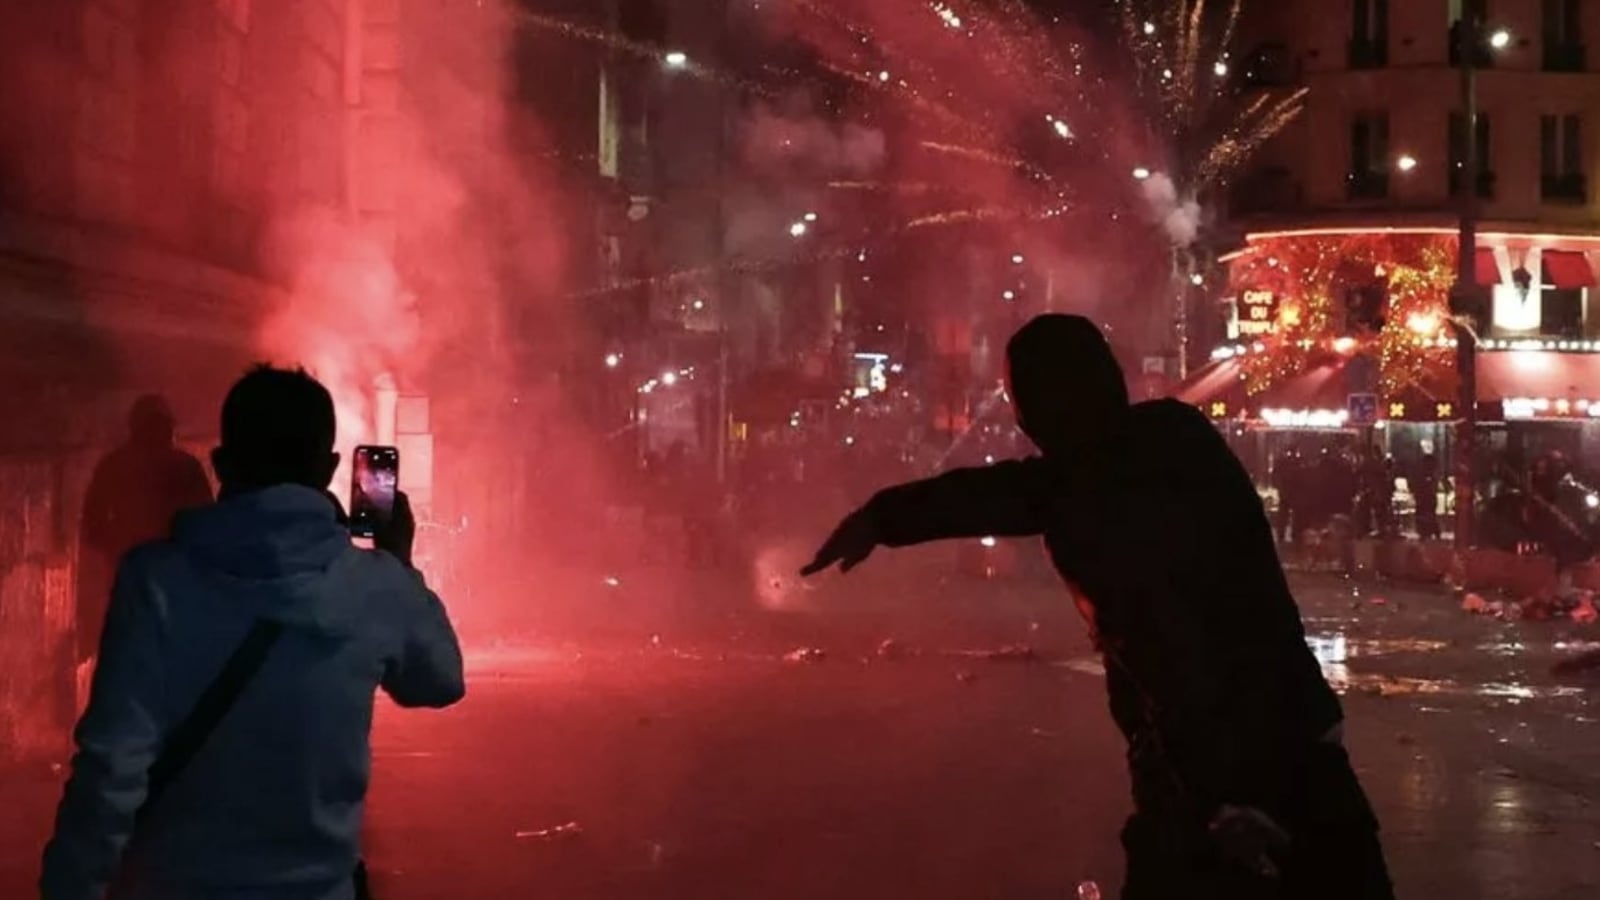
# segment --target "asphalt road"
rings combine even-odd
[[[565,587],[545,618],[511,640],[474,642],[469,700],[444,713],[380,710],[368,845],[382,898],[838,898],[1064,898],[1081,879],[1097,879],[1110,898],[1121,878],[1116,833],[1127,807],[1120,743],[1106,715],[1101,676],[1070,609],[1050,586],[956,578],[924,559],[806,588],[764,571],[740,590],[628,573],[611,584]],[[1329,677],[1347,689],[1348,744],[1385,824],[1386,843],[1402,898],[1570,900],[1600,896],[1600,735],[1594,681],[1560,684],[1546,674],[1553,659],[1600,632],[1557,623],[1508,625],[1463,615],[1447,596],[1396,591],[1356,592],[1343,581],[1301,581],[1301,604]],[[47,827],[49,790],[19,791],[0,859],[0,897],[27,897],[38,839]],[[1025,642],[1039,658],[1023,662],[991,651]],[[784,658],[802,647],[822,651],[808,662]]]

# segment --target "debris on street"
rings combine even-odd
[[[1039,660],[1035,650],[1029,645],[1017,644],[1019,645],[1009,645],[984,653],[985,658],[992,661],[1004,661],[1031,662]]]
[[[1489,600],[1479,593],[1466,593],[1460,602],[1461,609],[1470,614],[1486,616],[1509,622],[1522,621],[1540,622],[1565,619],[1581,625],[1594,624],[1600,617],[1600,610],[1596,607],[1594,593],[1585,589],[1558,594]]]
[[[535,830],[522,830],[515,833],[515,838],[530,840],[545,840],[568,839],[580,836],[583,832],[582,825],[574,820],[563,824],[547,828]]]

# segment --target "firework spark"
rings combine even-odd
[[[729,73],[684,57],[670,67],[764,97],[799,88],[843,88],[850,114],[895,133],[897,145],[917,151],[895,158],[896,170],[879,181],[834,182],[830,188],[877,194],[893,200],[898,225],[879,229],[878,238],[936,227],[995,222],[1032,222],[1076,216],[1101,231],[1146,186],[1127,173],[1161,174],[1184,207],[1226,185],[1304,107],[1305,91],[1240,90],[1232,48],[1243,0],[1119,0],[1123,38],[1114,59],[1070,24],[1043,21],[1023,0],[791,0],[785,7],[792,33],[815,54],[803,70],[771,67],[759,72]],[[667,60],[671,48],[640,44],[606,31],[526,12],[525,24],[604,45],[634,57]],[[698,271],[657,276],[609,290],[703,276]],[[749,271],[751,266],[795,265],[792,259],[779,263],[732,262],[714,271]]]
[[[1132,80],[1152,117],[1170,137],[1171,167],[1183,192],[1194,197],[1224,184],[1239,172],[1259,148],[1302,112],[1308,91],[1256,89],[1244,97],[1234,90],[1236,71],[1232,48],[1244,0],[1120,0],[1122,30],[1133,70]]]

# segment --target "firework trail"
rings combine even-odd
[[[1169,166],[1181,191],[1192,197],[1224,184],[1248,163],[1255,152],[1302,111],[1308,91],[1256,89],[1246,95],[1234,90],[1236,75],[1232,47],[1244,0],[1120,0],[1121,27],[1132,68],[1131,80],[1144,104],[1167,135]]]
[[[1118,210],[1140,208],[1171,237],[1175,210],[1198,223],[1198,205],[1240,173],[1258,149],[1302,111],[1305,91],[1240,90],[1231,53],[1243,0],[1118,0],[1121,38],[1112,48],[1075,22],[1043,19],[1021,0],[789,0],[772,5],[785,31],[815,54],[807,69],[771,67],[734,73],[692,60],[681,67],[686,74],[724,84],[746,95],[772,97],[786,91],[842,86],[849,97],[849,115],[895,133],[899,139],[892,173],[830,185],[833,189],[875,194],[892,207],[897,225],[879,229],[875,239],[891,239],[929,228],[983,224],[1070,223],[1099,241],[1115,241],[1108,233],[1142,224]],[[521,22],[639,58],[664,59],[671,49],[643,43],[600,29],[525,11]],[[612,291],[710,274],[697,270],[657,275],[608,288]],[[751,271],[812,261],[807,257],[782,263],[733,261],[711,271]],[[1161,173],[1167,186],[1152,193],[1129,176],[1137,169]],[[1198,226],[1179,229],[1191,242]]]

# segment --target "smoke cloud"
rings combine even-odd
[[[746,118],[741,129],[744,163],[757,175],[803,174],[862,179],[878,175],[885,163],[888,148],[882,131],[853,123],[825,121],[813,114],[786,114],[766,105],[759,105]]]
[[[1161,173],[1153,173],[1143,183],[1143,193],[1155,220],[1177,247],[1188,247],[1197,239],[1201,226],[1201,207],[1194,198],[1180,198],[1177,188],[1169,176]]]

